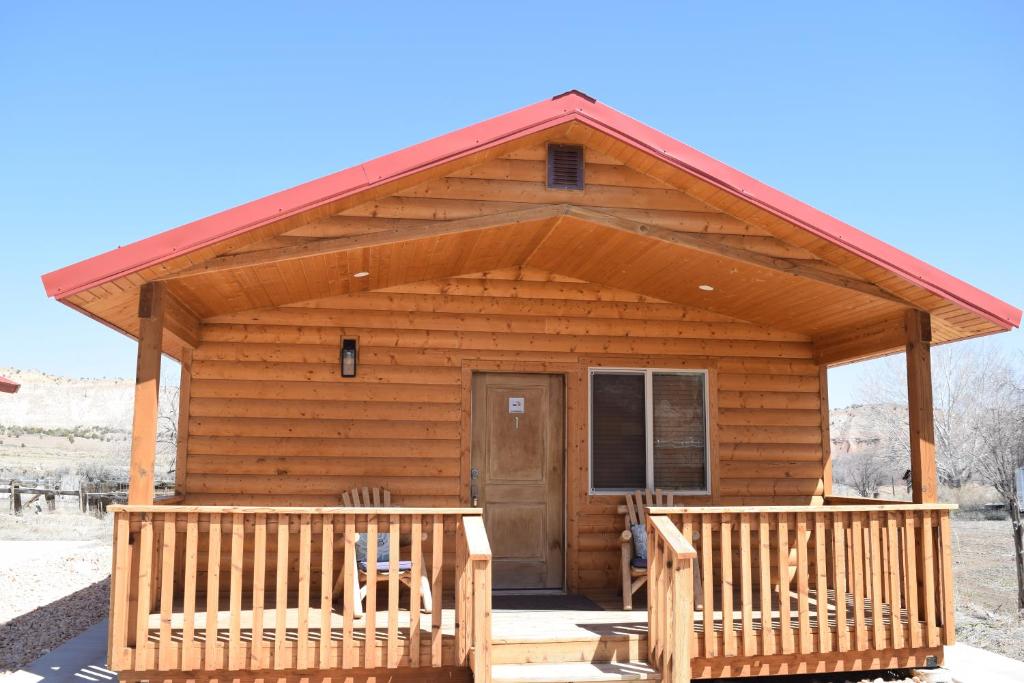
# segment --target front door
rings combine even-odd
[[[484,509],[483,516],[493,554],[493,584],[495,589],[562,589],[564,573],[564,385],[562,376],[542,374],[479,373],[473,375],[472,400],[472,493]]]

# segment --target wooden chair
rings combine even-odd
[[[625,505],[619,506],[619,513],[624,515],[624,524],[625,528],[620,536],[622,580],[623,610],[632,610],[632,595],[648,581],[648,571],[646,558],[634,558],[633,535],[631,529],[633,525],[645,526],[646,519],[645,506],[662,506],[669,507],[673,505],[673,494],[657,490],[653,491],[648,489],[626,494]],[[694,606],[699,609],[702,604],[702,593],[699,564],[694,562]]]
[[[377,561],[377,568],[370,568],[365,561],[357,562],[357,571],[353,576],[353,585],[349,588],[357,597],[354,608],[354,616],[361,617],[364,613],[363,606],[367,591],[366,576],[370,570],[376,571],[377,575],[386,579],[393,562],[398,562],[398,580],[408,588],[417,577],[412,576],[412,560],[401,560],[397,558],[390,558],[385,561]],[[391,507],[391,494],[388,490],[376,487],[370,488],[365,487],[342,493],[341,500],[343,506],[359,508]],[[421,555],[419,564],[421,571],[419,578],[421,599],[423,610],[428,612],[432,611],[432,599],[429,579],[423,571],[424,563]],[[340,572],[333,591],[338,594],[344,580],[343,572]],[[376,542],[376,539],[367,539],[367,544]],[[408,551],[408,546],[402,546],[402,549]],[[387,533],[385,530],[377,533]]]

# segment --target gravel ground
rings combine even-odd
[[[111,549],[109,545],[99,541],[0,541],[0,583],[4,588],[0,604],[0,673],[16,669],[30,662],[104,618],[107,611]]]
[[[100,519],[70,510],[61,510],[54,513],[34,514],[30,512],[18,517],[0,512],[0,663],[0,673],[20,668],[106,617],[111,556],[109,519]]]

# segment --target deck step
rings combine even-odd
[[[602,626],[591,633],[579,633],[552,635],[534,638],[517,637],[503,638],[497,635],[492,642],[492,660],[494,664],[531,664],[552,663],[625,662],[645,660],[648,654],[646,634],[617,631],[614,627],[607,628]]]
[[[497,683],[577,683],[624,681],[655,681],[661,679],[661,674],[644,662],[561,662],[557,663],[498,664],[492,665],[492,682]]]

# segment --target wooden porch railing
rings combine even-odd
[[[814,507],[723,507],[649,508],[652,519],[668,519],[695,548],[697,560],[693,563],[698,576],[692,627],[687,638],[663,626],[672,619],[659,614],[667,603],[683,605],[676,618],[686,620],[692,583],[679,579],[677,568],[673,580],[654,578],[665,571],[670,532],[655,527],[649,537],[652,662],[672,661],[673,671],[684,669],[679,659],[706,660],[723,657],[758,657],[937,648],[954,642],[954,624],[949,515],[952,505],[863,504]],[[671,645],[667,638],[675,638],[677,653],[673,658],[662,651]]]
[[[458,536],[458,559],[456,563],[458,594],[461,598],[458,602],[457,626],[459,662],[470,667],[474,673],[475,683],[489,683],[491,679],[491,621],[492,603],[491,562],[492,556],[482,517],[463,517],[461,521],[461,532]]]
[[[648,657],[662,673],[662,679],[671,683],[685,683],[690,680],[691,640],[693,612],[693,566],[697,553],[668,516],[647,515],[648,556]]]
[[[131,505],[114,507],[114,562],[112,574],[109,663],[116,671],[231,671],[385,669],[474,665],[481,668],[477,680],[488,680],[490,641],[490,552],[478,508],[289,508]],[[356,539],[361,533],[372,539],[386,532],[391,557],[408,563],[403,569],[393,560],[378,576],[373,570],[357,581]],[[358,583],[366,584],[365,616],[357,617]],[[455,608],[455,624],[445,629],[441,619],[445,608]],[[367,565],[376,567],[377,545],[371,542],[367,549]],[[429,610],[420,605],[427,586],[431,594]],[[378,603],[378,587],[386,594]]]

